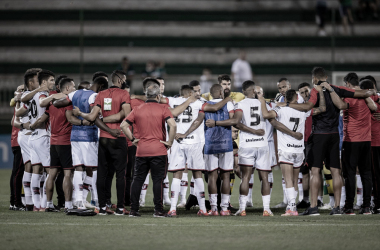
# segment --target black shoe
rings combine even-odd
[[[190,210],[191,207],[198,205],[198,201],[196,196],[191,194],[188,197],[188,198],[185,205],[186,210]]]
[[[303,200],[302,201],[297,203],[296,208],[297,206],[297,209],[305,208],[305,209],[310,207],[310,202],[307,202]]]
[[[230,203],[228,209],[231,213],[235,214],[239,209],[237,209],[231,206],[231,205]]]
[[[59,209],[48,207],[50,208],[46,208],[45,211],[46,212],[60,212],[60,210],[57,210]]]
[[[345,208],[344,206],[342,213],[342,214],[347,215],[356,215],[353,209],[351,208]]]
[[[98,213],[98,215],[107,215],[107,213],[106,209],[99,208],[99,210],[98,211],[94,211]]]
[[[26,205],[26,210],[24,211],[33,211],[34,205]]]
[[[380,207],[374,207],[373,210],[373,214],[380,214]]]
[[[129,217],[141,217],[141,216],[138,211],[131,210],[129,214]]]
[[[308,208],[302,213],[298,215],[305,216],[318,216],[320,215],[318,210],[318,206],[314,207],[313,208],[311,207]]]
[[[207,211],[211,210],[211,206],[209,200],[205,200],[205,206],[207,210]]]
[[[342,212],[339,206],[334,208],[333,208],[331,212],[330,211],[330,215],[342,215]]]
[[[66,207],[59,205],[54,205],[55,209],[60,211]]]
[[[362,207],[360,210],[359,214],[368,215],[372,214],[372,213],[369,207]]]
[[[123,208],[121,209],[117,208],[115,212],[115,215],[129,215],[129,211],[127,209]]]
[[[156,211],[156,209],[153,215],[153,217],[160,218],[168,217],[168,214],[166,212],[160,211]]]
[[[14,206],[12,205],[10,205],[9,210],[14,210]]]
[[[318,208],[324,206],[323,202],[319,200],[317,202],[317,206]]]
[[[22,205],[18,207],[16,206],[14,206],[13,210],[16,211],[26,211],[26,207]]]

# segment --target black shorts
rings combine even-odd
[[[312,137],[309,137],[309,140],[306,142],[305,143],[304,154],[305,156],[303,164],[300,169],[300,172],[304,175],[308,174],[312,163],[313,161],[312,154],[310,154],[310,153],[312,146]]]
[[[324,163],[331,168],[340,169],[340,161],[339,146],[340,140],[339,133],[333,133],[331,134],[313,134],[311,143],[312,143],[311,149],[308,155],[308,159],[310,157],[307,161],[310,167],[316,167],[322,169]]]
[[[75,168],[73,167],[72,158],[71,145],[51,145],[50,150],[50,158],[51,156],[50,168],[62,168],[65,170],[69,170]]]

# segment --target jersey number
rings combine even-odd
[[[34,98],[31,102],[30,108],[31,116],[34,118],[38,117],[37,116],[37,106],[35,101]]]
[[[254,120],[256,121],[252,121],[250,124],[250,126],[256,126],[260,124],[260,114],[254,112],[259,110],[259,107],[251,107],[250,110],[251,119],[252,118],[256,119]]]
[[[183,112],[183,116],[187,116],[188,117],[183,117],[182,119],[182,123],[190,123],[192,120],[192,109],[189,105]],[[180,122],[180,120],[177,116],[175,119],[175,122]],[[180,105],[174,105],[174,109],[175,108]]]
[[[290,122],[294,122],[295,124],[293,130],[293,132],[296,132],[298,128],[300,118],[299,120],[299,118],[295,118],[291,117],[290,120]]]

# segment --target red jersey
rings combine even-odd
[[[344,134],[343,141],[352,142],[358,142],[371,141],[371,116],[372,118],[371,112],[367,105],[365,100],[363,99],[345,98],[344,101],[348,104],[348,108],[343,111],[343,130]]]
[[[371,146],[374,147],[380,147],[380,121],[376,120],[372,115],[371,118]],[[380,104],[376,103],[378,109],[377,109],[376,113],[380,113]]]
[[[307,142],[309,137],[310,137],[312,130],[312,121],[313,109],[312,109],[310,114],[311,115],[307,117],[305,123],[304,137],[304,141]]]
[[[50,140],[51,140],[50,144],[53,145],[69,145],[71,144],[70,140],[72,127],[72,124],[67,120],[66,115],[66,111],[69,110],[73,110],[73,106],[72,105],[66,106],[68,107],[56,108],[54,105],[50,104],[46,111],[49,115],[50,119],[51,133]]]
[[[145,102],[139,99],[131,99],[131,104],[130,102],[131,107],[131,111],[132,110],[141,105],[142,104],[146,103]],[[134,136],[138,138],[138,134],[136,125],[134,123],[133,128],[131,125],[129,128],[132,132]],[[129,147],[133,145],[131,141],[127,138],[126,139],[128,144],[128,148]]]
[[[148,100],[145,104],[143,104],[132,110],[132,111],[125,119],[130,125],[135,124],[138,129],[139,137],[135,137],[140,140],[138,143],[136,155],[138,157],[143,157],[156,156],[167,155],[167,150],[164,144],[159,141],[166,141],[166,130],[165,123],[168,119],[173,117],[170,111],[166,105],[162,105],[157,102],[152,100]]]
[[[11,141],[11,147],[15,147],[19,146],[18,141],[18,133],[20,130],[20,129],[13,126],[12,125]],[[12,123],[13,124],[15,117],[15,108],[14,110],[14,114],[13,118]]]
[[[96,97],[94,105],[100,107],[103,117],[105,117],[116,114],[120,112],[123,104],[130,104],[130,96],[128,92],[117,87],[113,86],[108,89],[100,92]],[[117,139],[114,137],[110,134],[100,129],[100,137],[113,139]],[[118,123],[106,123],[107,126],[112,129],[116,129],[120,130],[120,122]],[[125,137],[124,133],[120,133],[120,137]]]

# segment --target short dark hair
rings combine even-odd
[[[346,84],[347,82],[354,86],[359,86],[359,78],[357,74],[353,72],[350,73],[348,73],[343,79]]]
[[[360,82],[360,88],[363,89],[374,89],[375,84],[369,79],[365,79],[361,81]]]
[[[24,77],[24,86],[26,91],[28,88],[28,86],[29,80],[33,78],[38,75],[38,73],[43,69],[37,68],[33,68],[29,69],[25,72]]]
[[[111,80],[114,84],[116,82],[114,81],[120,80],[118,79],[122,79],[123,74],[125,76],[127,75],[124,71],[120,70],[116,70],[112,72],[111,76]]]
[[[222,86],[218,84],[214,84],[210,89],[210,94],[213,96],[222,89]]]
[[[78,90],[83,89],[84,89],[86,88],[82,85],[90,85],[90,82],[86,81],[84,81],[80,82],[80,84],[78,86]]]
[[[38,74],[38,80],[40,85],[41,85],[43,80],[47,80],[51,77],[55,77],[54,73],[48,70],[43,70],[45,69],[41,70]]]
[[[312,73],[312,76],[318,79],[323,79],[327,77],[327,74],[324,68],[320,67],[314,67],[311,73]]]
[[[100,76],[98,77],[93,80],[93,84],[97,84],[100,85],[102,90],[107,89],[108,89],[108,81],[102,76]]]
[[[59,82],[59,86],[61,90],[62,90],[65,86],[66,85],[70,83],[75,81],[71,78],[62,78]]]
[[[55,80],[55,85],[60,85],[60,81],[64,78],[68,78],[68,76],[66,75],[59,75]]]
[[[193,91],[193,87],[192,87],[188,85],[182,85],[180,91],[180,93],[182,96],[189,93],[189,92]]]
[[[279,83],[283,81],[288,81],[288,79],[284,77],[283,77],[279,79],[278,82]]]
[[[231,81],[231,80],[230,76],[226,74],[221,74],[223,75],[219,75],[218,78],[218,82],[220,85],[222,81]]]
[[[192,80],[189,84],[189,86],[193,87],[201,85],[200,84],[200,82],[196,80]]]
[[[144,79],[143,82],[143,89],[145,90],[148,83],[154,83],[158,85],[159,87],[160,85],[160,84],[157,80],[157,79],[150,77],[148,77]]]
[[[287,101],[288,102],[292,101],[295,96],[297,96],[297,94],[295,90],[291,89],[287,91],[286,90],[285,97]]]
[[[300,84],[299,83],[298,90],[304,87],[308,87],[311,88],[311,85],[309,83],[305,82],[304,82]]]
[[[361,82],[363,80],[368,79],[366,80],[371,80],[373,82],[375,87],[377,88],[377,84],[376,79],[372,76],[370,75],[368,75],[364,77],[359,80]]]
[[[104,72],[100,71],[96,72],[93,74],[92,80],[94,81],[97,77],[107,77],[108,79],[108,75]]]
[[[156,77],[157,80],[164,80],[164,78],[162,77]]]
[[[244,81],[242,85],[242,90],[244,91],[248,89],[249,87],[254,86],[255,86],[255,82],[254,82],[251,80],[246,80],[248,81]]]

